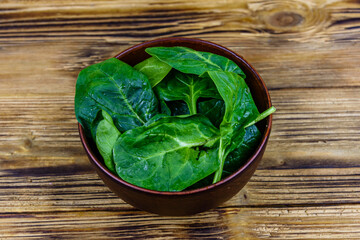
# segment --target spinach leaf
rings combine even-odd
[[[162,113],[158,114],[153,117],[147,122],[146,122],[144,126],[148,126],[161,119],[162,118],[169,117],[169,115],[167,114]]]
[[[245,134],[243,137],[243,139],[237,148],[228,154],[225,161],[221,177],[223,179],[230,175],[239,169],[252,154],[253,154],[257,147],[261,138],[261,133],[255,125],[253,125],[245,129]],[[211,185],[215,176],[213,174],[197,182],[188,188],[187,190],[195,189]],[[218,149],[215,150],[218,151]]]
[[[156,86],[170,71],[172,68],[171,66],[161,61],[154,57],[150,57],[134,66],[135,69],[141,72],[147,76],[152,87]]]
[[[208,74],[214,82],[225,103],[225,112],[223,120],[220,125],[220,134],[221,136],[219,146],[219,152],[220,166],[214,177],[214,183],[220,180],[222,174],[225,161],[229,153],[248,144],[246,136],[246,130],[257,122],[272,114],[276,110],[273,106],[260,114],[252,98],[250,91],[243,78],[236,74],[230,72],[218,71],[209,71]],[[255,134],[255,130],[251,129],[249,131],[253,130],[252,133]]]
[[[138,71],[134,70],[131,66],[115,58],[112,58],[105,61],[88,67],[81,71],[77,79],[75,99],[75,112],[77,119],[84,128],[87,134],[90,135],[92,124],[100,110],[105,110],[111,117],[117,129],[121,132],[137,127],[141,126],[158,113],[158,102],[146,76]],[[91,136],[95,139],[94,135]]]
[[[208,119],[202,115],[193,115],[184,117],[165,117],[147,126],[140,127],[127,131],[121,135],[115,145],[114,152],[114,159],[118,175],[124,180],[135,185],[145,188],[160,191],[180,191],[211,174],[219,168],[216,149],[210,149],[200,150],[198,147],[203,145],[214,138],[218,138],[218,129],[214,127]]]
[[[160,112],[169,116],[186,115],[190,114],[189,113],[189,109],[186,103],[182,101],[172,101],[166,102],[165,100],[161,99],[159,99],[160,105]]]
[[[214,174],[212,174],[200,180],[187,188],[185,189],[188,190],[192,190],[204,187],[211,185],[214,177]]]
[[[207,52],[196,51],[190,48],[177,46],[178,47],[155,47],[147,48],[146,52],[152,56],[155,57],[181,72],[189,74],[203,75],[205,72],[213,70],[221,70],[225,71],[232,72],[239,74],[244,78],[246,77],[242,70],[232,61],[222,56]]]
[[[105,164],[108,168],[111,171],[115,173],[115,167],[113,159],[113,148],[117,140],[120,135],[120,133],[113,123],[113,121],[111,117],[106,111],[102,110],[102,111],[98,113],[101,113],[101,118],[102,118],[98,123],[97,127],[96,128],[96,134],[95,142],[100,154],[102,155]]]
[[[261,138],[261,134],[257,127],[253,125],[245,129],[245,133],[243,141],[241,143],[234,151],[230,152],[225,161],[224,166],[224,171],[232,173],[238,170],[244,163],[254,152],[258,145]]]
[[[191,74],[185,74],[178,71],[175,71],[156,86],[155,91],[157,91],[159,98],[163,100],[168,101],[183,100],[188,106],[190,114],[196,114],[197,112],[196,104],[199,97],[220,97],[216,88],[216,87],[210,78],[201,78],[195,75]]]
[[[218,71],[209,71],[208,73],[211,78],[214,82],[221,96],[225,103],[225,111],[224,118],[222,124],[230,123],[240,125],[244,125],[259,116],[259,112],[252,97],[250,90],[246,84],[243,78],[236,74],[230,72]]]
[[[189,109],[186,103],[182,101],[171,101],[166,103],[169,108],[171,112],[171,115],[174,116],[181,115],[185,115],[190,114]]]
[[[204,101],[198,102],[198,112],[201,113],[207,117],[208,117],[215,127],[219,127],[223,119],[225,111],[225,104],[223,100],[221,99],[211,99]]]
[[[163,114],[170,116],[171,116],[171,111],[166,102],[164,99],[161,99],[157,98],[159,99],[160,109],[160,113]]]
[[[244,125],[257,117],[259,113],[251,95],[250,91],[243,78],[234,73],[221,71],[209,71],[208,74],[214,82],[225,103],[225,112],[223,120],[220,125],[220,134],[221,136],[219,146],[219,152],[220,166],[214,177],[214,183],[220,180],[225,160],[228,154],[234,150],[243,142],[245,133]]]

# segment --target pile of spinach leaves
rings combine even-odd
[[[180,47],[157,47],[147,48],[146,51],[151,57],[133,67],[115,58],[89,66],[80,72],[76,85],[75,110],[77,119],[83,127],[88,137],[93,139],[107,167],[125,181],[147,189],[162,191],[177,191],[200,187],[217,182],[238,169],[255,150],[262,136],[255,124],[275,111],[274,106],[260,114],[253,100],[249,89],[244,80],[246,75],[234,62],[222,56],[178,46]]]

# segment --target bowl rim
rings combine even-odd
[[[272,123],[272,114],[263,120],[266,120],[265,131],[262,137],[261,141],[253,155],[236,171],[227,177],[216,183],[200,188],[175,192],[167,191],[160,191],[152,190],[140,187],[125,181],[110,171],[96,156],[94,152],[91,148],[83,128],[79,122],[78,124],[78,130],[82,144],[91,161],[103,172],[110,177],[114,181],[127,187],[138,191],[154,195],[171,196],[181,196],[192,195],[214,189],[234,179],[253,163],[262,150],[266,145],[271,131]],[[179,42],[179,46],[183,42],[199,43],[212,46],[228,53],[234,57],[242,61],[255,76],[264,88],[269,107],[273,106],[272,105],[271,99],[267,88],[263,80],[256,70],[240,55],[225,47],[210,41],[195,38],[175,37],[170,37],[166,38],[158,38],[140,43],[128,48],[113,56],[117,58],[132,51],[150,44],[166,41],[174,41]]]

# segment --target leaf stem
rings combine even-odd
[[[220,165],[218,170],[215,173],[213,181],[213,184],[221,180],[222,173],[223,171],[223,167],[225,162],[224,153],[223,144],[222,138],[220,138],[219,151],[218,156],[220,161]]]
[[[276,108],[272,106],[273,107],[271,107],[263,112],[256,118],[252,121],[247,124],[244,128],[245,128],[249,127],[262,120],[268,116],[276,111]]]
[[[195,102],[193,97],[190,101],[190,103],[188,105],[190,114],[193,115],[193,114],[197,114],[196,99]]]

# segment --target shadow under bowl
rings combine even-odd
[[[94,143],[86,137],[84,130],[80,124],[78,124],[81,141],[88,157],[100,177],[109,188],[122,199],[135,207],[143,210],[161,215],[176,216],[190,215],[205,211],[216,207],[228,200],[240,191],[249,180],[255,171],[264,153],[271,130],[272,120],[271,115],[257,124],[262,136],[261,140],[257,148],[250,158],[234,173],[222,180],[209,186],[193,190],[177,192],[163,192],[145,189],[126,182],[108,170],[104,164],[102,158],[98,152]],[[115,57],[133,66],[149,57],[149,55],[144,50],[149,47],[162,46],[166,47],[177,46],[182,46],[191,48],[198,51],[202,51],[214,53],[225,57],[235,62],[244,72],[247,76],[245,80],[250,89],[254,100],[260,112],[261,112],[271,107],[271,100],[267,89],[263,81],[260,76],[256,71],[243,57],[224,47],[214,43],[198,39],[182,38],[163,38],[145,42],[134,46],[116,55]]]

